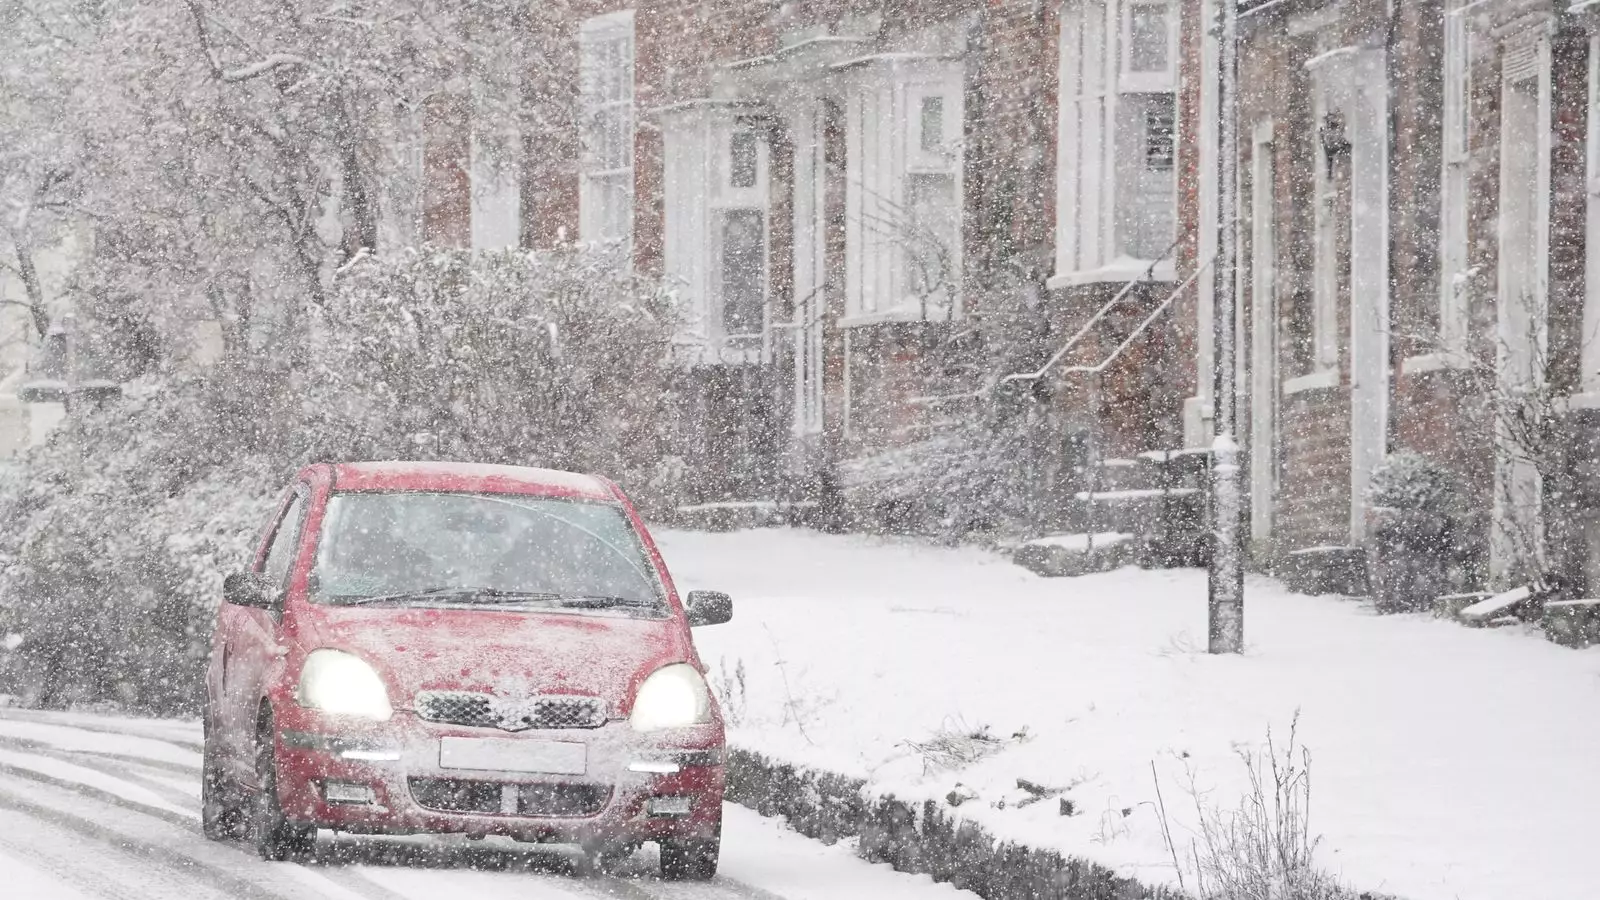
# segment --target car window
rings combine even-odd
[[[473,590],[560,595],[564,597],[613,597],[664,608],[660,579],[624,509],[612,504],[509,495],[410,492],[337,494],[330,498],[318,547],[315,571],[318,597],[333,602],[415,591]]]
[[[296,554],[296,547],[300,529],[301,512],[304,504],[302,495],[297,494],[284,513],[272,539],[264,565],[263,573],[268,583],[280,588],[286,587],[289,572]]]

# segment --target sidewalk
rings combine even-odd
[[[1205,574],[1127,570],[1073,579],[1039,579],[993,553],[891,540],[776,530],[713,535],[667,532],[661,542],[680,589],[715,588],[735,595],[734,623],[696,633],[701,652],[719,684],[735,682],[742,661],[746,690],[727,703],[737,746],[867,780],[870,790],[909,799],[943,799],[960,783],[977,796],[958,808],[997,836],[1097,861],[1149,884],[1175,877],[1156,811],[1154,761],[1177,844],[1187,846],[1196,817],[1187,774],[1213,807],[1233,808],[1247,786],[1235,746],[1261,746],[1270,727],[1280,744],[1297,709],[1300,739],[1312,754],[1311,831],[1323,835],[1318,861],[1356,887],[1418,900],[1592,899],[1591,824],[1600,796],[1600,651],[1565,650],[1525,631],[1480,631],[1422,617],[1379,617],[1357,602],[1291,595],[1269,580],[1252,580],[1247,587],[1247,653],[1240,659],[1205,655]],[[953,728],[1028,737],[959,772],[926,771],[925,756],[907,745]],[[1018,778],[1066,790],[1076,814],[1063,818],[1056,799],[1019,807]]]

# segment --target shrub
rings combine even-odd
[[[1399,612],[1427,608],[1437,597],[1466,589],[1479,578],[1481,529],[1477,528],[1463,484],[1453,472],[1425,456],[1407,451],[1393,454],[1374,474],[1366,497],[1374,516],[1369,556],[1375,605],[1382,612]]]
[[[361,259],[343,270],[326,307],[305,324],[301,347],[228,359],[212,368],[129,385],[125,401],[73,416],[45,445],[27,453],[0,484],[0,620],[24,637],[1,693],[14,693],[43,706],[107,700],[150,713],[195,713],[222,573],[242,566],[275,496],[295,470],[309,462],[361,458],[445,458],[596,471],[613,476],[649,507],[668,417],[664,399],[674,304],[660,288],[630,276],[612,275],[593,257],[581,252],[469,254],[461,251],[423,249]]]

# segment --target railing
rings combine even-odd
[[[1153,281],[1155,270],[1160,264],[1170,258],[1178,246],[1178,242],[1174,242],[1140,274],[1128,282],[1109,300],[1098,309],[1068,341],[1035,372],[1010,374],[999,380],[1001,384],[1007,384],[1022,381],[1036,381],[1042,378],[1074,349],[1092,329],[1140,284]]]
[[[1138,338],[1148,329],[1151,324],[1171,306],[1182,293],[1195,283],[1199,276],[1211,267],[1213,260],[1208,260],[1191,274],[1160,304],[1101,362],[1092,366],[1071,366],[1062,370],[1063,374],[1101,374]],[[1014,375],[1003,380],[1025,380]],[[1042,377],[1047,368],[1036,377]]]

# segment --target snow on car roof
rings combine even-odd
[[[469,463],[406,461],[345,462],[334,467],[334,489],[340,491],[430,490],[486,493],[516,493],[571,497],[599,500],[615,500],[614,494],[602,480],[591,475],[541,468]]]

